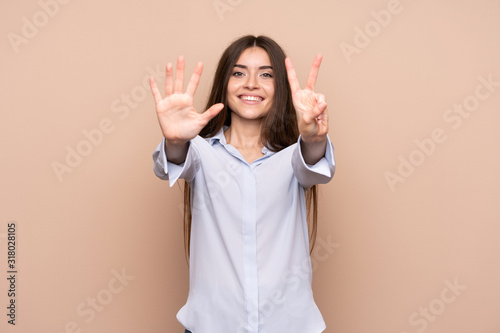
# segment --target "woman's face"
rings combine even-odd
[[[251,47],[242,52],[233,69],[228,83],[227,94],[227,104],[232,111],[237,115],[245,119],[259,119],[265,116],[269,111],[272,105],[274,96],[274,76],[269,56],[265,50],[259,47]]]

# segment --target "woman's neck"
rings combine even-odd
[[[256,149],[261,150],[263,146],[261,138],[261,129],[262,119],[257,119],[253,120],[244,119],[238,116],[233,113],[231,119],[231,124],[224,133],[226,138],[226,142],[230,144],[238,149]]]

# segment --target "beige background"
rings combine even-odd
[[[266,34],[277,40],[293,59],[303,83],[315,52],[325,54],[316,91],[326,94],[331,116],[330,133],[336,149],[337,171],[332,183],[321,187],[319,240],[335,244],[316,253],[313,285],[316,299],[327,323],[327,332],[366,333],[497,333],[500,329],[500,204],[500,144],[500,86],[481,86],[480,77],[500,82],[500,2],[495,0],[265,1],[261,0],[147,1],[1,1],[0,111],[1,179],[0,192],[1,332],[182,332],[174,316],[186,300],[188,269],[183,255],[181,213],[181,189],[153,176],[151,154],[161,138],[152,98],[141,83],[151,70],[160,81],[164,66],[179,54],[186,56],[188,72],[199,59],[206,65],[195,103],[201,109],[220,53],[233,39],[245,33]],[[17,222],[17,326],[7,325],[7,222]],[[87,155],[67,166],[68,149],[78,149]],[[452,107],[469,102],[463,118]],[[402,175],[392,186],[385,177],[398,174],[398,166]],[[68,167],[58,178],[53,163]],[[114,276],[124,271],[129,279],[122,283]],[[426,142],[426,156],[414,142]],[[402,158],[418,166],[400,166]],[[84,132],[95,134],[91,146]],[[391,20],[379,13],[390,8]],[[370,37],[360,37],[360,30],[368,29]],[[96,298],[96,311],[89,305]],[[449,289],[455,283],[463,289]]]

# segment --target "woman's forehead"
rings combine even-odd
[[[270,66],[271,62],[270,58],[267,52],[263,48],[259,47],[251,47],[244,50],[239,57],[237,61],[237,65],[243,65],[249,67],[253,67]]]

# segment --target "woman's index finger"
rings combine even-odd
[[[315,86],[319,71],[322,59],[322,55],[318,53],[315,57],[309,74],[307,80],[306,85],[306,89],[312,91],[314,91],[314,86]]]
[[[195,93],[198,86],[203,69],[203,64],[200,62],[198,62],[192,75],[187,87],[186,92],[186,93],[192,97],[193,97]]]
[[[300,90],[300,85],[297,78],[296,72],[293,66],[291,59],[287,57],[285,60],[285,62],[287,73],[288,79],[290,86],[292,94],[293,94],[297,91]]]

